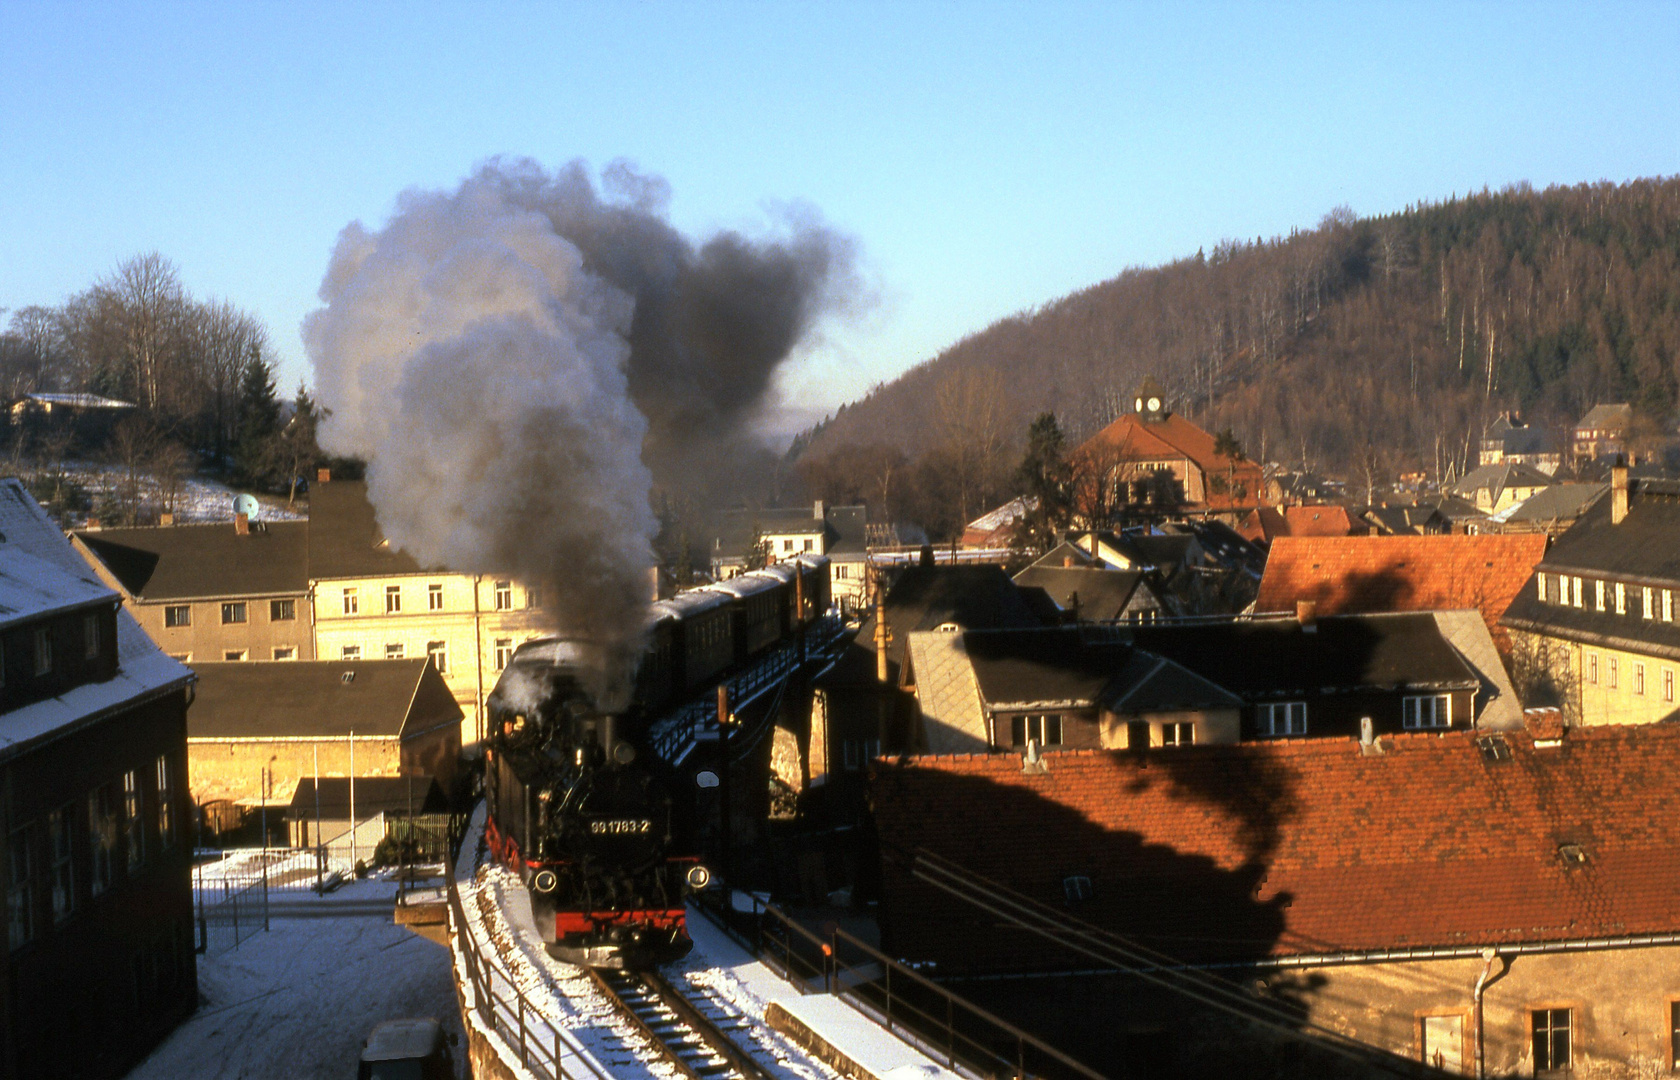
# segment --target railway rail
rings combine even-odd
[[[748,1052],[728,1036],[727,1030],[742,1030],[746,1026],[728,1019],[720,1023],[655,972],[608,969],[591,969],[592,979],[614,1004],[670,1063],[691,1080],[775,1080],[775,1074],[755,1061]]]

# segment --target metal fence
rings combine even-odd
[[[197,892],[197,951],[210,957],[237,948],[254,934],[268,929],[268,891],[261,880],[237,886],[230,882],[222,882],[219,899],[214,888]]]
[[[1102,1074],[962,998],[837,927],[822,936],[807,929],[773,906],[732,890],[720,889],[701,894],[701,909],[803,993],[822,992],[838,996],[888,1030],[954,1070],[990,1080],[1008,1077],[1060,1080],[1105,1080]]]

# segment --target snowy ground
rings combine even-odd
[[[354,1076],[363,1039],[378,1021],[427,1015],[444,1021],[447,1030],[463,1035],[450,972],[449,950],[392,923],[395,883],[370,880],[350,883],[325,897],[293,892],[280,893],[271,903],[271,929],[216,957],[199,957],[200,1008],[155,1053],[128,1075],[130,1080],[256,1080]],[[460,1077],[466,1078],[464,1037],[455,1052]]]
[[[233,520],[232,503],[237,491],[215,480],[195,476],[184,479],[176,500],[175,521],[181,524]],[[73,462],[65,464],[65,474],[68,479],[87,490],[95,506],[112,493],[123,478],[123,470],[116,466],[84,462]],[[299,520],[308,516],[302,507],[288,509],[285,499],[261,494],[258,498],[262,506],[261,518],[265,520]],[[147,477],[142,479],[143,501],[155,512],[161,502],[154,483]]]

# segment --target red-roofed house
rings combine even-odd
[[[1502,654],[1509,655],[1511,640],[1499,621],[1545,554],[1547,539],[1543,534],[1497,535],[1456,535],[1278,538],[1271,547],[1255,606],[1256,612],[1293,612],[1300,601],[1313,601],[1319,615],[1474,608],[1480,611]]]
[[[880,919],[884,949],[949,977],[1063,974],[1012,981],[1019,993],[990,992],[994,1009],[1014,1000],[1011,1018],[1057,1042],[1051,1011],[1084,1001],[1076,1022],[1089,1028],[1145,1023],[1162,1032],[1178,1059],[1154,1075],[1260,1075],[1245,1068],[1222,1073],[1213,1058],[1248,1053],[1200,1031],[1195,1003],[1171,991],[1183,973],[1151,986],[1133,977],[1074,975],[1107,967],[1089,937],[1068,946],[1026,929],[1035,910],[1055,925],[1073,919],[1163,955],[1153,971],[1212,973],[1290,1003],[1305,1020],[1399,1055],[1474,1072],[1479,1014],[1488,1075],[1532,1075],[1604,1061],[1670,1065],[1670,1026],[1680,1013],[1680,817],[1680,725],[1575,729],[1539,741],[1525,732],[1386,735],[1374,751],[1351,739],[1199,746],[1144,754],[1094,750],[1045,753],[1036,764],[1011,753],[877,762],[872,797],[884,857]],[[936,861],[962,870],[962,888],[927,871]],[[1037,907],[999,907],[994,882]]]
[[[1369,534],[1369,525],[1352,517],[1344,506],[1333,505],[1262,507],[1249,513],[1237,527],[1238,533],[1250,541],[1269,544],[1279,536],[1310,537],[1334,537]]]
[[[1165,406],[1162,389],[1149,377],[1136,394],[1134,413],[1122,415],[1078,447],[1070,458],[1102,472],[1108,488],[1114,492],[1113,505],[1148,504],[1178,509],[1216,511],[1246,510],[1257,506],[1265,481],[1257,463],[1216,452],[1216,438]],[[1161,482],[1169,477],[1176,492],[1162,492]]]

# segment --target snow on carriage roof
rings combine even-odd
[[[0,714],[0,758],[9,757],[33,745],[98,720],[112,712],[190,684],[194,677],[189,668],[164,654],[125,610],[117,609],[118,670],[110,680],[79,685],[53,697]],[[15,477],[0,480],[0,570],[8,582],[0,588],[0,603],[28,602],[32,590],[35,597],[27,615],[38,615],[102,601],[117,602],[117,594],[102,584],[53,522]]]

